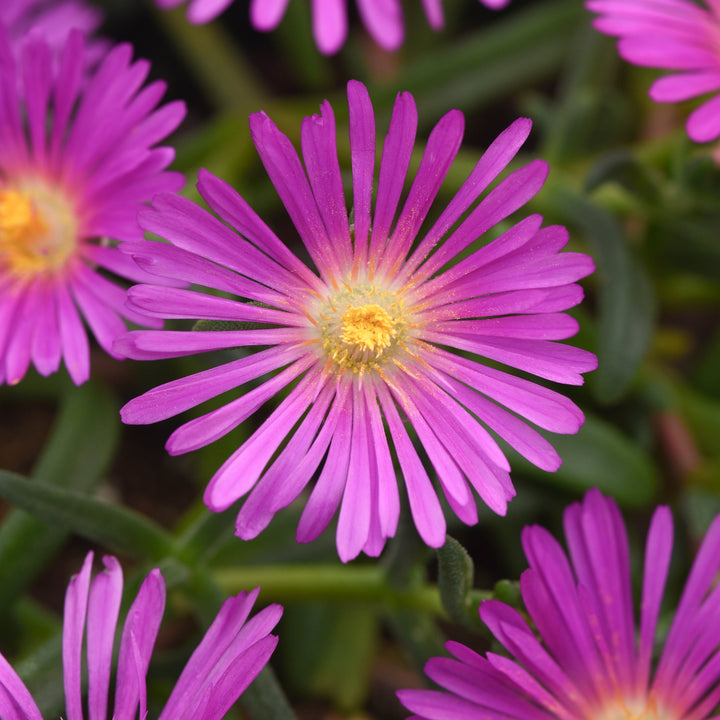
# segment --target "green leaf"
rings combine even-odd
[[[424,52],[413,62],[407,64],[391,85],[377,83],[371,86],[371,95],[378,111],[390,108],[398,87],[411,92],[422,111],[421,124],[433,122],[450,108],[467,110],[489,104],[553,75],[570,53],[566,39],[583,16],[582,7],[573,1],[556,0],[537,6],[527,6],[501,18],[479,32],[470,32],[450,44],[444,42],[430,52]]]
[[[419,673],[422,673],[426,663],[431,657],[444,655],[446,653],[444,645],[444,635],[438,627],[433,617],[426,613],[398,609],[387,611],[386,616],[389,627],[396,640],[401,646]]]
[[[49,486],[62,486],[79,491],[87,491],[96,486],[114,454],[118,438],[117,402],[106,390],[90,382],[81,387],[72,389],[65,397],[49,440],[32,473],[34,480]],[[0,617],[32,582],[52,558],[68,533],[66,528],[58,526],[51,515],[50,524],[19,510],[12,510],[4,519],[0,528]]]
[[[586,415],[585,423],[576,436],[554,435],[548,437],[564,461],[555,473],[545,473],[518,456],[515,466],[522,466],[526,472],[533,474],[547,482],[571,490],[579,495],[592,487],[597,487],[603,492],[612,496],[623,506],[638,507],[652,502],[658,486],[659,478],[658,472],[649,455],[611,424],[593,416]]]
[[[652,175],[647,165],[640,162],[634,154],[624,148],[603,154],[600,158],[591,168],[586,179],[586,187],[589,192],[607,183],[616,183],[646,203],[658,202],[660,193],[660,189],[656,180]]]
[[[469,605],[469,593],[473,586],[474,568],[472,560],[463,546],[448,534],[445,544],[437,550],[438,562],[438,584],[443,605],[450,618],[459,624],[467,625],[471,616]]]
[[[709,394],[716,398],[720,398],[720,373],[717,371],[720,366],[720,328],[714,331],[713,335],[705,340],[701,355],[698,360],[692,379],[693,385],[704,394]]]
[[[692,433],[702,452],[707,455],[716,458],[720,458],[720,447],[718,442],[720,423],[720,402],[715,398],[699,394],[682,385],[678,385],[678,389],[682,410],[691,428]]]
[[[720,496],[718,492],[720,485],[720,464],[715,464],[711,466],[705,466],[700,470],[704,476],[704,487],[690,487],[682,499],[683,515],[692,534],[693,539],[699,543],[707,532],[711,524],[720,511]]]
[[[662,253],[664,261],[670,270],[677,273],[678,269],[688,270],[717,282],[720,278],[720,248],[717,241],[717,228],[720,221],[720,212],[704,212],[693,207],[683,214],[679,211],[664,214],[656,219],[651,229],[653,246],[656,253]],[[678,238],[682,238],[682,242],[678,242]]]
[[[628,94],[618,89],[616,79],[620,61],[613,43],[599,33],[591,25],[588,14],[567,35],[566,41],[568,48],[565,64],[557,80],[556,90],[549,101],[544,94],[535,103],[546,103],[547,110],[539,118],[541,127],[546,131],[540,155],[553,167],[571,162],[589,154],[595,156],[603,148],[616,146],[626,135],[633,114]]]
[[[244,115],[259,109],[263,104],[264,96],[261,84],[256,79],[256,69],[243,52],[243,47],[228,34],[221,23],[190,24],[186,21],[184,8],[178,8],[172,12],[158,12],[156,16],[168,34],[173,39],[186,63],[186,69],[195,76],[198,85],[218,109],[235,111]]]
[[[253,718],[257,720],[296,720],[296,716],[287,699],[270,666],[265,667],[241,696],[240,702]]]
[[[14,664],[14,668],[27,687],[41,712],[41,717],[61,717],[64,709],[64,693],[62,671],[62,629],[56,635],[39,647],[33,653]]]
[[[516,608],[523,608],[524,605],[521,593],[519,581],[503,579],[495,583],[493,590],[493,597],[502,602]]]
[[[171,536],[155,523],[139,514],[116,505],[112,505],[80,493],[27,479],[16,474],[0,470],[0,495],[45,522],[74,532],[93,541],[104,545],[116,552],[128,554],[134,557],[157,561],[173,553],[173,544]]]
[[[302,603],[287,607],[284,615],[282,657],[285,677],[297,693],[324,697],[330,700],[335,707],[347,713],[358,709],[364,703],[369,685],[370,674],[378,637],[378,624],[376,611],[365,604],[354,603],[341,606],[325,603]]]

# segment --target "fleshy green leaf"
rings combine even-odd
[[[443,605],[450,618],[459,624],[466,625],[469,619],[469,610],[468,595],[473,586],[474,568],[472,560],[463,546],[453,538],[448,535],[445,544],[437,550],[438,562],[438,584]]]
[[[433,122],[451,107],[466,110],[488,104],[550,76],[560,67],[568,54],[567,36],[576,27],[578,19],[582,17],[582,7],[576,3],[561,0],[537,6],[527,6],[510,15],[499,18],[492,25],[474,33],[469,33],[451,44],[443,43],[434,50],[420,54],[418,59],[406,66],[390,88],[380,85],[371,88],[373,103],[380,112],[391,105],[398,87],[411,92],[422,109],[421,123]]]
[[[62,669],[62,632],[60,628],[56,635],[39,647],[30,655],[14,665],[16,671],[26,684],[40,710],[43,717],[61,717],[64,709],[64,694]]]
[[[659,192],[658,184],[647,166],[639,161],[632,153],[625,149],[605,153],[590,170],[586,182],[586,187],[590,192],[606,183],[617,183],[631,193],[646,202],[658,202]]]
[[[296,716],[289,703],[270,666],[266,666],[244,692],[241,697],[240,702],[253,718],[260,720],[265,718],[275,720],[296,720]]]
[[[50,437],[32,473],[33,480],[48,486],[71,488],[76,491],[88,491],[95,487],[114,454],[118,438],[117,404],[110,394],[101,387],[88,383],[79,388],[73,387],[65,397]],[[68,534],[67,528],[58,526],[53,512],[48,522],[18,510],[13,510],[3,519],[0,530],[0,616],[32,582],[53,556]]]
[[[284,673],[291,685],[298,692],[324,697],[332,701],[335,706],[346,712],[357,710],[363,703],[368,690],[370,673],[378,636],[378,624],[376,611],[366,604],[356,604],[340,606],[323,603],[302,603],[287,607],[284,620],[283,636],[286,640],[282,649]]]
[[[0,470],[0,494],[9,501],[47,523],[64,528],[108,547],[114,551],[145,559],[159,560],[172,553],[173,547],[172,539],[161,527],[139,514],[116,505],[109,504],[80,493],[27,479],[16,474]]]
[[[518,608],[524,607],[520,587],[519,581],[504,579],[499,581],[494,585],[493,592],[494,598],[511,606]]]

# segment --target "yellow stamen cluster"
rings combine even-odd
[[[629,700],[619,699],[593,716],[592,720],[680,720],[671,714],[660,711],[654,698],[644,700],[628,701]]]
[[[63,267],[76,248],[77,240],[77,223],[69,203],[59,192],[39,183],[0,188],[0,265],[4,271],[19,277],[55,272]]]
[[[342,328],[341,341],[347,345],[353,345],[363,351],[378,352],[389,346],[393,337],[393,321],[385,309],[375,303],[362,306],[348,308],[344,313],[341,320]]]
[[[313,314],[318,320],[321,344],[330,366],[336,371],[347,371],[361,373],[378,368],[389,361],[396,360],[407,336],[408,321],[402,298],[398,293],[381,291],[373,285],[360,284],[352,287],[347,285],[324,299]]]

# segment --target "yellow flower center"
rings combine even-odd
[[[655,699],[651,698],[636,700],[620,700],[604,708],[599,712],[593,715],[592,720],[682,720],[673,714],[660,709]]]
[[[18,277],[25,277],[42,273],[53,273],[61,269],[76,249],[77,241],[77,223],[71,205],[61,193],[39,182],[30,182],[0,188],[0,267]]]
[[[389,346],[394,336],[393,321],[385,309],[376,304],[370,304],[358,307],[349,307],[342,316],[342,330],[341,341],[347,345],[351,345],[363,351],[378,352]]]
[[[323,300],[312,314],[316,316],[323,350],[331,366],[337,371],[348,371],[359,373],[378,368],[382,365],[397,358],[407,336],[409,324],[402,297],[397,292],[384,292],[373,285],[360,284],[352,287],[346,285]]]

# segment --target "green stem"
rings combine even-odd
[[[295,564],[286,566],[227,568],[217,569],[212,573],[217,583],[229,594],[261,585],[263,601],[316,600],[345,601],[377,603],[384,606],[424,611],[447,618],[447,614],[442,605],[438,588],[429,584],[403,588],[392,587],[386,574],[381,568],[370,566],[345,567],[335,565]]]

